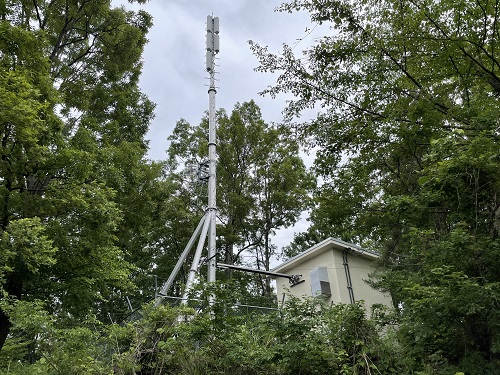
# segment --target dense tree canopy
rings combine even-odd
[[[370,319],[360,305],[323,306],[318,299],[301,302],[291,299],[286,309],[260,316],[237,313],[236,304],[251,293],[272,294],[265,280],[233,277],[233,282],[200,286],[199,315],[187,308],[145,306],[138,321],[120,324],[126,312],[126,297],[135,307],[154,296],[153,275],[167,276],[205,208],[204,163],[207,151],[206,118],[196,127],[181,119],[176,125],[164,164],[146,161],[147,142],[144,137],[155,107],[138,88],[142,52],[152,20],[148,14],[111,7],[110,1],[0,1],[0,293],[0,370],[8,373],[87,374],[231,373],[324,374],[497,374],[500,363],[500,273],[500,138],[499,5],[491,0],[462,1],[446,0],[293,0],[277,9],[284,12],[306,10],[314,23],[331,25],[330,32],[297,57],[288,45],[279,56],[251,42],[260,65],[256,70],[280,72],[276,85],[263,91],[268,94],[292,93],[295,97],[284,113],[289,121],[310,106],[320,109],[317,119],[293,127],[265,123],[255,102],[237,104],[232,112],[218,111],[218,257],[227,263],[252,263],[267,270],[276,251],[271,237],[276,230],[294,224],[301,212],[311,204],[311,229],[298,235],[286,251],[290,256],[331,235],[370,247],[383,254],[372,284],[393,294],[394,310],[375,308]],[[304,144],[317,147],[314,172],[320,182],[310,198],[313,180],[297,153]],[[206,304],[205,295],[217,295],[214,304]],[[179,325],[179,316],[189,317]],[[187,173],[194,164],[196,174]]]
[[[276,230],[293,225],[298,219],[301,212],[307,208],[310,190],[313,185],[312,176],[307,172],[303,162],[299,155],[299,146],[290,130],[284,127],[266,124],[263,119],[259,108],[254,101],[236,105],[230,115],[221,109],[217,114],[217,181],[218,185],[217,196],[218,218],[221,222],[217,229],[220,260],[230,264],[245,264],[244,255],[252,257],[247,263],[269,271],[271,258],[276,252],[276,247],[272,242],[272,237]],[[207,158],[207,139],[208,119],[204,118],[199,126],[192,126],[182,119],[178,122],[170,138],[171,144],[168,151],[171,167],[176,168],[182,160],[187,171],[194,166],[196,170]],[[206,198],[206,191],[202,182],[204,172],[201,170],[192,176],[192,184],[186,187],[194,199],[195,210],[202,215]],[[261,279],[264,294],[270,295],[271,290],[267,279]],[[190,178],[185,169],[180,173],[186,181]]]
[[[296,243],[289,248],[291,254],[319,238],[332,235],[378,248],[383,254],[383,267],[380,273],[380,285],[389,289],[402,315],[401,328],[406,345],[413,348],[411,355],[423,362],[436,361],[444,368],[449,364],[459,364],[474,374],[498,360],[496,345],[500,337],[496,322],[499,311],[495,302],[499,297],[498,251],[500,171],[499,146],[499,108],[498,4],[491,1],[313,1],[304,0],[282,5],[280,11],[307,10],[314,22],[331,25],[331,33],[320,39],[300,57],[296,57],[288,46],[277,57],[255,43],[251,45],[259,59],[261,71],[282,71],[276,85],[264,92],[272,95],[290,91],[298,97],[286,110],[289,118],[314,105],[324,108],[316,119],[302,126],[304,136],[310,137],[319,148],[315,171],[325,182],[317,191],[312,217],[313,225],[308,233],[297,236]]]
[[[0,285],[3,295],[0,316],[0,348],[9,332],[10,321],[5,312],[18,301],[43,301],[44,308],[64,320],[81,319],[93,313],[108,318],[104,304],[116,293],[134,288],[128,277],[134,268],[131,244],[137,249],[145,245],[144,241],[118,237],[127,232],[139,237],[138,224],[131,215],[140,213],[130,207],[129,201],[145,201],[147,188],[162,170],[144,160],[147,145],[144,136],[152,116],[153,104],[139,91],[138,80],[146,32],[151,25],[151,16],[142,12],[134,13],[110,7],[110,1],[2,1],[0,5],[0,118],[1,135],[0,190],[0,221],[1,243]]]

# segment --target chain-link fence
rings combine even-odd
[[[268,307],[245,304],[237,304],[228,305],[223,302],[214,302],[214,306],[210,307],[213,310],[217,310],[223,312],[223,314],[227,316],[242,317],[254,315],[258,314],[259,315],[271,313],[275,311],[279,311],[279,308],[273,307]],[[161,304],[167,304],[172,307],[179,307],[184,303],[185,307],[191,308],[198,313],[202,312],[209,308],[209,302],[206,300],[190,298],[186,299],[181,297],[167,296],[163,296]],[[142,318],[142,308],[139,308],[130,313],[124,320],[124,322],[132,322]]]
[[[267,307],[245,304],[239,304],[237,303],[230,306],[227,305],[222,302],[213,302],[218,307],[222,307],[228,312],[232,311],[235,316],[240,316],[252,314],[263,314],[279,310],[278,308],[271,307]],[[166,303],[173,307],[179,306],[185,301],[186,306],[194,309],[195,311],[200,312],[207,308],[208,308],[209,302],[205,300],[189,298],[187,300],[180,297],[164,296],[162,303]]]

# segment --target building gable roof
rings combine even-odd
[[[283,273],[308,260],[326,251],[334,249],[341,250],[349,250],[355,252],[357,255],[372,259],[378,258],[381,255],[377,252],[363,248],[359,246],[331,237],[313,246],[307,250],[289,259],[272,270],[274,272],[278,272]]]

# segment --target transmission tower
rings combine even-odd
[[[215,86],[215,57],[219,51],[219,17],[207,16],[206,39],[206,70],[209,74],[209,132],[208,136],[209,140],[208,147],[208,206],[204,216],[203,216],[175,266],[166,283],[164,283],[156,299],[155,305],[159,305],[168,292],[195,242],[198,239],[197,247],[188,276],[183,297],[183,303],[187,302],[188,294],[192,287],[201,264],[202,252],[208,234],[208,249],[207,266],[208,270],[207,279],[208,282],[215,282],[216,278],[216,214],[217,210],[216,205],[216,135],[215,106],[216,87]]]

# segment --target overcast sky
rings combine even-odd
[[[198,124],[208,106],[208,75],[205,71],[205,27],[207,14],[217,16],[220,21],[220,52],[218,56],[218,86],[216,98],[216,107],[226,109],[229,113],[236,103],[254,99],[261,108],[265,122],[279,122],[283,119],[281,113],[285,105],[285,97],[275,99],[259,96],[259,92],[275,82],[276,75],[254,72],[258,64],[249,47],[248,41],[252,40],[263,46],[268,46],[271,52],[280,52],[284,43],[294,47],[298,53],[313,42],[319,31],[308,34],[305,30],[313,27],[307,13],[281,13],[273,11],[282,1],[264,0],[153,0],[144,5],[130,4],[125,0],[113,0],[114,6],[123,5],[128,9],[136,10],[142,8],[154,17],[154,25],[148,35],[149,42],[145,49],[143,71],[140,83],[142,91],[156,104],[156,117],[151,125],[148,135],[150,142],[149,157],[153,159],[165,159],[168,145],[167,140],[178,120],[182,118],[193,124]],[[273,242],[279,246],[287,245],[295,232],[307,229],[308,224],[303,218],[295,227],[278,233]]]

